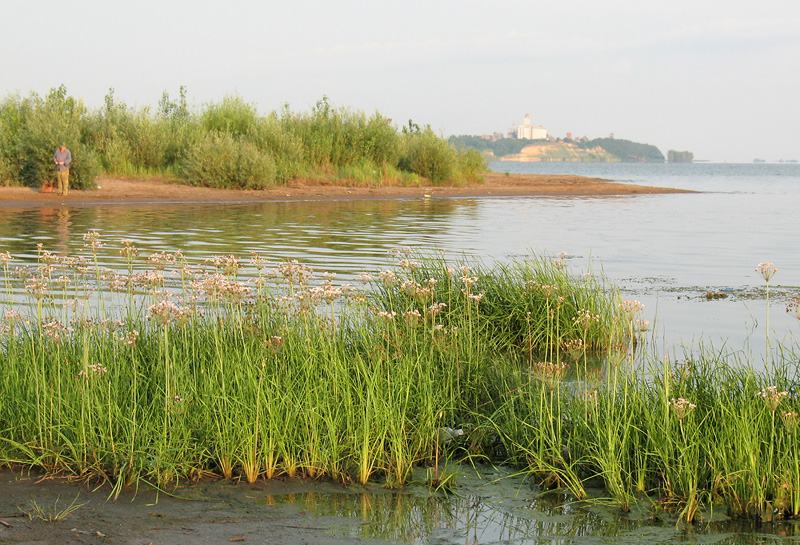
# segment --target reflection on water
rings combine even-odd
[[[114,250],[121,239],[132,239],[145,256],[153,252],[181,250],[189,259],[202,260],[212,255],[227,254],[247,255],[252,250],[274,260],[296,259],[331,272],[355,273],[384,265],[387,249],[400,246],[441,247],[458,251],[462,248],[447,241],[458,237],[450,218],[457,213],[460,223],[474,221],[478,202],[471,200],[426,200],[422,201],[340,201],[142,206],[105,205],[81,207],[6,209],[0,219],[0,248],[25,261],[35,260],[38,244],[55,253],[73,254],[83,249],[82,235],[89,230],[97,230],[110,247],[100,255],[109,265],[117,261]]]
[[[83,250],[82,233],[95,229],[108,245],[99,252],[100,265],[119,269],[124,261],[118,253],[120,239],[132,239],[144,258],[154,252],[182,250],[191,264],[213,255],[234,254],[245,259],[252,250],[275,262],[294,258],[318,270],[338,273],[337,281],[346,282],[362,271],[373,272],[387,266],[386,251],[401,246],[443,251],[450,257],[466,254],[476,259],[503,261],[533,252],[551,255],[566,250],[570,267],[577,275],[589,270],[600,271],[623,289],[625,298],[638,299],[645,304],[644,318],[656,324],[653,333],[667,347],[728,338],[727,346],[759,359],[765,348],[763,330],[766,308],[763,297],[735,297],[764,286],[753,267],[761,261],[773,261],[780,270],[773,281],[773,304],[780,307],[785,299],[800,293],[800,252],[796,252],[792,229],[777,226],[791,226],[800,203],[800,168],[768,180],[743,176],[666,177],[653,166],[632,168],[631,176],[638,184],[647,182],[645,171],[658,183],[709,189],[708,193],[586,198],[527,198],[443,199],[144,205],[107,205],[23,208],[5,207],[0,215],[0,252],[9,250],[17,262],[34,262],[39,244],[49,251],[74,255]],[[800,334],[796,320],[783,312],[772,312],[770,323],[775,341]],[[728,298],[706,299],[707,292],[731,294]]]
[[[765,525],[729,521],[718,512],[710,521],[694,525],[676,525],[676,516],[646,506],[627,514],[596,500],[579,504],[558,493],[546,493],[526,483],[522,477],[511,475],[502,468],[466,471],[458,475],[458,485],[452,494],[435,494],[420,484],[400,490],[375,489],[352,491],[345,489],[340,492],[310,492],[298,494],[270,494],[259,501],[265,505],[294,504],[301,506],[305,512],[322,517],[342,517],[363,522],[359,526],[343,525],[334,530],[349,536],[409,544],[516,544],[520,545],[574,543],[755,543],[793,541],[800,537],[800,525],[796,521]]]

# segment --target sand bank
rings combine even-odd
[[[453,187],[382,187],[348,186],[316,181],[295,181],[288,186],[264,190],[234,190],[203,188],[152,180],[104,177],[97,180],[99,189],[90,191],[72,191],[65,198],[55,193],[45,194],[34,188],[18,187],[0,187],[0,206],[30,206],[59,203],[74,205],[110,203],[143,203],[242,202],[383,199],[396,199],[468,197],[567,196],[627,195],[687,192],[683,190],[620,183],[602,179],[570,175],[552,175],[487,173],[484,183]]]

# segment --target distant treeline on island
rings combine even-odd
[[[670,150],[666,158],[656,146],[621,139],[611,138],[582,139],[532,140],[512,138],[489,139],[478,136],[451,136],[449,142],[458,150],[475,149],[494,159],[504,161],[553,162],[693,162],[692,152]]]

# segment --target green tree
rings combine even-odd
[[[693,153],[688,151],[682,151],[668,150],[668,163],[693,163]]]

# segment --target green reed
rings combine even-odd
[[[92,232],[86,236],[86,256],[57,256],[40,247],[37,265],[12,268],[9,254],[2,254],[5,292],[0,321],[0,350],[4,364],[0,384],[0,463],[113,481],[117,493],[124,485],[144,480],[160,486],[209,474],[250,481],[282,475],[361,482],[379,479],[394,487],[408,481],[413,466],[431,466],[432,482],[441,484],[439,464],[463,456],[509,462],[530,473],[544,487],[563,487],[582,500],[589,486],[603,485],[609,501],[626,510],[641,500],[654,503],[689,522],[722,502],[732,516],[766,519],[800,515],[800,456],[797,442],[798,404],[796,354],[785,346],[764,373],[733,355],[703,349],[678,361],[649,355],[638,301],[622,301],[615,289],[590,276],[573,276],[561,259],[533,257],[491,266],[398,249],[392,267],[359,276],[360,286],[335,284],[332,274],[319,277],[308,267],[293,260],[270,265],[261,257],[216,256],[192,265],[178,252],[139,257],[131,241],[120,241],[125,271],[109,271],[98,264],[99,237]]]
[[[606,378],[597,383],[593,372],[577,367],[573,380],[556,387],[555,391],[543,387],[518,389],[508,396],[492,417],[492,424],[505,432],[501,436],[513,460],[524,465],[546,485],[565,487],[581,499],[586,482],[603,483],[610,501],[627,511],[635,501],[655,502],[665,509],[674,509],[681,520],[692,521],[722,502],[730,515],[770,521],[774,518],[792,517],[798,514],[798,442],[795,434],[798,418],[796,355],[789,355],[774,374],[758,373],[732,355],[704,352],[680,362],[655,361],[641,369],[631,365],[627,358],[610,359],[601,369]],[[560,397],[560,404],[549,403],[556,394]],[[562,423],[554,431],[554,422]]]

